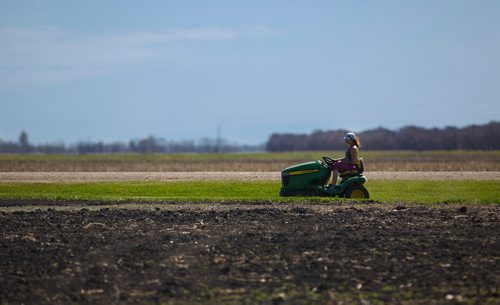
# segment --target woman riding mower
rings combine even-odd
[[[336,185],[338,178],[339,174],[350,172],[356,172],[358,169],[359,153],[359,149],[361,145],[358,137],[354,133],[350,132],[344,136],[345,143],[349,146],[346,152],[344,158],[334,159],[335,163],[331,166],[332,172],[332,182],[331,187],[338,188],[340,187]]]

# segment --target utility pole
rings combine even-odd
[[[220,149],[221,143],[221,126],[222,125],[218,124],[217,129],[216,147],[216,153],[219,153],[221,148]]]

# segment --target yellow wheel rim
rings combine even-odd
[[[359,189],[355,189],[357,190],[353,190],[351,194],[351,198],[364,198],[365,196],[363,191]]]

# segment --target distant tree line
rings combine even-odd
[[[407,126],[397,130],[391,130],[381,127],[364,131],[357,133],[361,140],[362,145],[364,149],[373,150],[483,150],[496,150],[500,149],[500,122],[492,122],[482,125],[473,125],[460,128],[455,127],[435,128],[425,128],[414,126]],[[318,150],[341,150],[345,149],[343,137],[348,130],[338,129],[340,130],[323,131],[319,130],[308,134],[276,133],[271,135],[266,144],[266,150],[272,152]]]
[[[67,146],[65,143],[45,144],[40,144],[36,145],[29,143],[28,135],[25,131],[21,131],[18,142],[0,140],[0,153],[42,153],[46,154],[55,153],[75,153],[80,154],[103,153],[207,153],[230,152],[246,152],[261,151],[264,149],[262,145],[244,145],[232,144],[224,139],[220,139],[204,138],[199,141],[170,141],[160,138],[152,136],[142,139],[131,140],[127,143],[121,142],[112,142],[108,143],[100,141],[96,142],[86,141]]]
[[[265,145],[243,145],[233,144],[224,139],[203,138],[199,141],[171,141],[152,136],[127,142],[98,142],[85,141],[70,145],[63,143],[41,144],[33,144],[29,142],[28,134],[23,130],[19,136],[18,141],[5,141],[0,139],[0,153],[74,153],[78,154],[101,153],[202,153],[235,152],[253,152],[266,150],[272,152],[318,150],[343,150],[345,145],[342,139],[347,130],[339,129],[338,130],[324,131],[318,130],[308,134],[278,133],[272,134]],[[472,125],[461,128],[454,127],[436,128],[425,128],[414,126],[407,126],[397,130],[392,130],[380,127],[375,129],[366,130],[358,133],[364,149],[375,150],[500,150],[500,122],[492,122],[482,125]]]

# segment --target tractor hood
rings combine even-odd
[[[282,175],[288,175],[292,176],[299,175],[315,173],[319,172],[326,167],[319,161],[311,161],[313,162],[308,162],[299,164],[286,168],[282,170]]]
[[[315,161],[311,162],[303,163],[286,168],[281,171],[282,187],[282,191],[311,190],[315,189],[319,185],[324,185],[328,180],[330,176],[330,169],[319,161]]]

